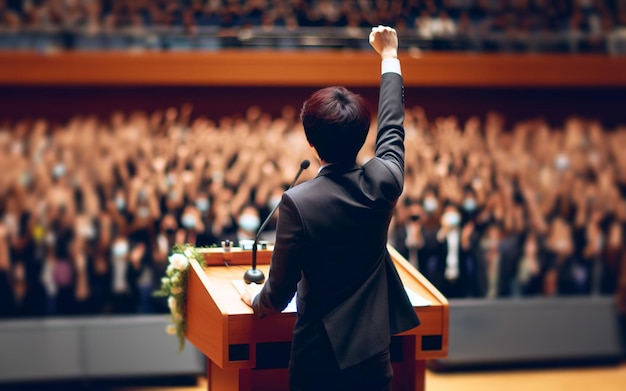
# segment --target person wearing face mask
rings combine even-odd
[[[210,201],[208,195],[205,193],[200,193],[202,194],[198,194],[194,202],[196,207],[200,212],[203,216],[209,212],[210,208]]]
[[[424,244],[418,255],[420,264],[420,270],[446,297],[455,298],[466,296],[466,277],[465,259],[470,248],[469,243],[462,244],[462,237],[461,216],[458,208],[455,204],[447,203],[442,210],[438,229],[434,234],[424,233]]]
[[[439,245],[436,236],[440,228],[440,207],[436,189],[434,188],[428,188],[422,193],[421,201],[409,206],[409,210],[414,210],[408,216],[406,230],[408,242],[400,244],[400,248],[410,245],[414,247],[417,251],[413,256],[416,268],[428,279],[432,282],[439,281],[437,267],[438,263]],[[415,221],[415,213],[419,210],[419,218]],[[410,256],[410,250],[406,249],[406,255]],[[420,226],[419,232],[413,228]]]
[[[434,230],[438,229],[441,213],[444,205],[443,205],[439,196],[439,191],[438,187],[427,187],[423,192],[421,196],[421,206],[424,213],[422,220],[426,227]]]
[[[478,206],[477,197],[474,189],[470,186],[466,186],[463,191],[463,195],[462,199],[461,208],[462,221],[466,222],[475,218],[478,213]]]
[[[133,215],[128,210],[127,202],[123,190],[119,189],[115,191],[113,197],[106,200],[106,210],[104,212],[110,219],[111,229],[116,229],[120,232],[125,232],[129,229],[130,223],[133,219]]]
[[[247,205],[242,208],[237,219],[238,228],[237,235],[237,239],[239,243],[243,240],[254,240],[261,222],[258,210],[253,205]]]
[[[439,204],[438,198],[436,193],[434,189],[429,189],[424,192],[423,197],[423,202],[422,206],[424,210],[428,216],[436,216],[438,212]]]
[[[119,314],[126,314],[136,312],[134,289],[131,282],[135,280],[134,271],[129,261],[130,244],[128,238],[120,236],[115,239],[111,248],[111,252],[110,256],[111,262],[111,312]]]
[[[201,211],[195,206],[188,205],[184,208],[180,218],[180,227],[183,228],[176,233],[175,243],[189,243],[193,244],[197,247],[204,247],[209,246],[217,242],[210,231],[206,230],[206,227],[201,217]]]
[[[142,235],[151,230],[154,222],[160,218],[160,210],[154,185],[149,183],[143,184],[138,180],[131,183],[129,194],[127,208],[128,212],[131,216],[130,233],[133,235],[137,234]]]
[[[125,212],[127,207],[126,203],[126,199],[124,196],[123,192],[119,191],[118,191],[115,196],[113,200],[114,205],[116,209],[117,210],[121,213]]]
[[[189,208],[185,211],[184,211],[181,217],[181,224],[184,229],[194,232],[196,231],[199,225],[199,222],[197,218],[197,213],[195,213],[190,209],[192,208]]]

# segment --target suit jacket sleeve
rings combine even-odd
[[[253,310],[262,317],[269,314],[282,311],[288,304],[296,292],[297,284],[300,280],[303,256],[303,225],[296,206],[292,199],[285,193],[282,198],[279,213],[278,223],[276,231],[277,236],[270,266],[269,276],[260,294],[256,296],[253,302]]]
[[[404,93],[402,76],[396,73],[389,72],[383,74],[381,78],[381,82],[378,113],[378,129],[376,145],[376,156],[384,161],[385,165],[390,171],[393,176],[400,191],[398,197],[403,189],[404,179],[404,157],[405,153],[404,144],[404,130],[403,126],[404,116]]]

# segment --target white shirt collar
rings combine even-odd
[[[322,170],[327,167],[331,166],[334,163],[327,163],[322,165],[321,165],[318,170],[318,174],[321,173]]]

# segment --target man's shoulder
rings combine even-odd
[[[322,187],[324,187],[327,179],[323,176],[318,176],[301,183],[286,191],[285,195],[295,202],[301,200],[309,198],[313,194]]]

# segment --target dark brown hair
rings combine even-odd
[[[307,139],[316,149],[321,159],[328,163],[353,162],[364,143],[370,126],[370,112],[364,99],[343,87],[334,86],[321,89],[314,93],[304,104],[301,111],[301,118]]]

